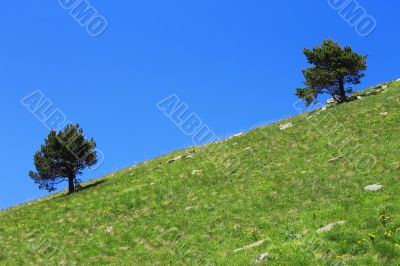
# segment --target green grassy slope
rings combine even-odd
[[[388,88],[358,100],[330,108],[325,111],[314,111],[213,144],[181,151],[115,173],[99,180],[104,182],[68,197],[61,193],[41,200],[0,212],[0,265],[53,265],[63,263],[70,265],[254,265],[262,254],[269,253],[259,264],[282,265],[400,265],[400,158],[399,154],[400,138],[400,82],[390,82]],[[317,229],[338,221],[345,221],[328,232],[316,233]],[[383,189],[376,192],[365,191],[363,187],[373,184],[384,185]],[[294,125],[290,128],[281,131],[278,126],[288,122]],[[236,250],[251,244],[255,246],[242,250]],[[184,156],[173,162],[167,162],[178,156]],[[329,160],[339,156],[343,158],[333,161]]]

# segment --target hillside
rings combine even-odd
[[[400,133],[398,129],[400,120],[400,82],[393,81],[359,93],[362,99],[320,110],[313,111],[212,144],[180,151],[114,173],[86,185],[85,189],[71,196],[62,193],[0,212],[0,265],[56,265],[63,261],[65,265],[336,265],[400,265]],[[367,191],[365,187],[376,184],[384,187],[377,191]]]

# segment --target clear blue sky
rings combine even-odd
[[[104,164],[97,170],[85,172],[84,179],[91,179],[191,144],[191,138],[183,133],[157,109],[156,103],[172,94],[176,94],[218,134],[224,136],[296,114],[292,105],[296,100],[294,89],[302,85],[301,69],[307,66],[302,49],[320,43],[323,39],[330,38],[352,46],[357,52],[369,54],[367,75],[363,82],[363,87],[400,77],[399,33],[398,22],[400,3],[394,0],[383,3],[373,0],[358,0],[377,22],[376,30],[368,37],[361,37],[325,1],[308,0],[302,1],[214,1],[107,1],[91,0],[90,3],[108,20],[108,29],[100,36],[94,39],[59,4],[57,0],[45,1],[7,1],[2,4],[0,20],[2,39],[0,43],[0,81],[3,107],[0,117],[2,128],[0,135],[1,161],[0,209],[48,194],[37,189],[26,173],[33,168],[33,156],[49,132],[19,101],[33,90],[40,90],[73,121],[79,122],[90,137],[94,137],[105,156]]]

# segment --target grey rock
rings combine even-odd
[[[176,161],[180,160],[184,157],[180,156],[177,156],[176,158],[168,160],[168,163],[172,163]]]
[[[225,141],[228,141],[234,138],[236,138],[241,136],[245,133],[241,132],[237,134],[236,134],[225,139]],[[218,144],[218,141],[217,142]]]
[[[260,246],[266,242],[268,240],[266,239],[262,240],[261,240],[252,244],[245,246],[241,248],[236,249],[235,248],[234,253],[236,253],[246,250],[254,248]]]
[[[313,161],[317,159],[315,158],[308,158],[310,159],[306,159],[305,162],[308,163]]]
[[[262,262],[268,259],[269,257],[269,253],[265,253],[261,254],[256,260],[255,263],[257,264]]]
[[[231,139],[239,137],[243,135],[245,133],[241,132],[239,133],[227,138],[226,140],[231,140]]]
[[[375,185],[370,185],[365,187],[364,190],[369,191],[374,191],[372,192],[378,191],[382,189],[383,189],[384,186],[377,184],[373,184]]]
[[[332,162],[340,160],[344,158],[341,154],[340,156],[338,156],[329,160],[329,162]]]
[[[192,173],[192,175],[194,175],[202,173],[202,170],[193,170]]]
[[[330,231],[335,227],[339,225],[343,225],[347,222],[343,221],[340,221],[332,223],[320,228],[316,231],[318,234],[323,233],[329,232]]]
[[[285,130],[294,126],[292,123],[285,123],[287,124],[283,124],[279,126],[280,130]]]

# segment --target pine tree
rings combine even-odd
[[[34,156],[34,163],[38,172],[30,171],[29,175],[39,187],[41,189],[45,189],[51,192],[55,190],[55,186],[65,181],[68,181],[70,194],[76,191],[76,187],[81,181],[76,177],[81,175],[83,170],[96,164],[97,160],[96,144],[93,139],[85,139],[83,131],[78,124],[69,124],[64,129],[57,133],[56,131],[52,130],[38,152]]]
[[[311,50],[309,49],[304,49],[304,53],[307,59],[308,63],[314,65],[313,67],[303,70],[303,74],[305,78],[305,82],[306,88],[301,88],[297,89],[296,95],[306,101],[306,106],[316,102],[319,95],[326,93],[331,95],[337,102],[341,103],[347,101],[349,93],[353,91],[351,87],[346,87],[346,84],[351,84],[355,85],[360,83],[362,78],[365,76],[362,72],[366,70],[367,68],[366,60],[368,56],[355,53],[350,46],[341,47],[338,43],[331,40],[325,40],[321,46],[317,46]]]

